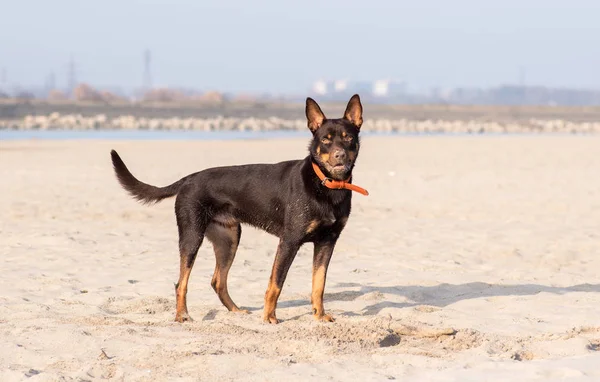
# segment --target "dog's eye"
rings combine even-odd
[[[324,139],[321,139],[321,142],[326,145],[331,144],[331,140],[326,138],[322,138]]]

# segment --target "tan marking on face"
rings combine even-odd
[[[328,134],[327,137],[328,139],[332,139],[332,135],[330,134]]]
[[[323,162],[328,162],[330,157],[330,154],[328,153],[322,153],[324,154],[320,154],[320,156]]]
[[[321,150],[320,146],[318,146],[316,151],[317,155],[320,155],[321,151]]]
[[[344,137],[344,139],[347,135],[348,134],[344,131],[343,133],[342,131],[342,137]]]
[[[319,226],[320,222],[316,220],[312,220],[309,224],[306,231],[306,234],[310,234],[312,232]]]

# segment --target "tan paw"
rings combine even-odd
[[[246,309],[234,308],[231,311],[231,312],[245,314],[250,314],[250,311]]]
[[[264,317],[263,320],[266,323],[274,324],[278,324],[280,322],[273,314],[272,316]]]
[[[335,320],[331,315],[327,314],[322,314],[324,315],[314,315],[314,316],[317,321],[326,322],[335,322]]]
[[[176,315],[175,321],[180,323],[189,322],[193,322],[193,320],[186,311],[182,313],[178,312]]]

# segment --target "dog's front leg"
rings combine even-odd
[[[268,287],[265,296],[263,320],[269,323],[276,324],[279,322],[275,314],[277,302],[279,297],[286,277],[289,269],[296,255],[300,245],[293,241],[282,238],[279,243],[270,278]]]
[[[327,271],[330,260],[332,256],[336,241],[332,239],[316,242],[315,241],[313,260],[312,287],[311,300],[314,318],[320,321],[334,322],[333,316],[325,313],[323,302],[323,297],[326,280]]]

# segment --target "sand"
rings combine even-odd
[[[324,307],[338,319],[334,324],[314,322],[309,308],[312,246],[303,246],[288,275],[278,307],[279,326],[261,323],[263,298],[277,242],[274,237],[244,226],[240,248],[229,278],[232,299],[253,313],[242,315],[227,312],[209,286],[214,263],[211,245],[202,246],[192,274],[187,303],[194,323],[175,324],[174,284],[178,275],[177,235],[172,198],[150,208],[136,203],[119,187],[112,172],[109,151],[115,147],[136,176],[152,184],[166,185],[184,175],[210,166],[252,162],[271,162],[304,156],[307,139],[239,141],[0,141],[0,380],[63,381],[99,380],[153,381],[398,380],[449,381],[600,380],[600,232],[600,137],[564,136],[473,137],[365,137],[355,174],[355,182],[371,191],[368,198],[355,193],[352,214],[331,262]]]

